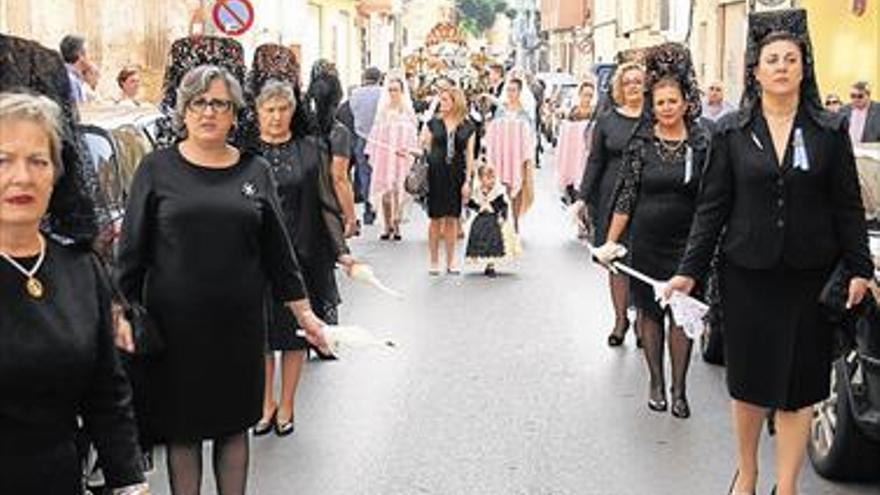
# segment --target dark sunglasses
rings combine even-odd
[[[229,112],[232,108],[232,100],[216,99],[208,100],[204,98],[198,98],[191,101],[188,105],[189,109],[203,114],[207,109],[209,107],[216,113],[220,114]]]
[[[865,97],[866,95],[863,93],[851,93],[850,96],[851,99],[861,99]]]
[[[827,106],[832,105],[841,104],[841,101],[831,99],[833,100],[826,100],[825,105]]]

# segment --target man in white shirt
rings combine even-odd
[[[702,109],[702,116],[714,122],[716,122],[725,114],[735,110],[735,106],[724,99],[724,88],[722,82],[715,80],[707,88],[706,98],[704,99]]]
[[[871,94],[870,87],[866,81],[859,81],[852,85],[850,96],[851,103],[844,106],[842,112],[849,121],[849,129],[851,140],[854,144],[866,142],[875,142],[880,141],[880,103],[871,100]]]

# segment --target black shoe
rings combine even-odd
[[[608,346],[613,347],[617,347],[622,345],[629,327],[629,322],[627,322],[623,325],[622,330],[618,331],[619,327],[616,325],[613,331],[609,334],[607,338],[607,342]]]
[[[402,237],[400,233],[396,233],[391,236],[391,238],[392,240],[397,241],[401,241],[402,239]]]
[[[318,348],[311,346],[309,348],[309,353],[313,352],[319,360],[324,361],[333,361],[339,359],[335,355],[322,353]]]
[[[684,419],[689,418],[691,414],[688,402],[686,397],[683,393],[680,397],[673,393],[673,397],[671,409],[671,414],[675,417],[680,419]]]
[[[659,412],[665,412],[668,408],[668,404],[663,387],[657,387],[659,388],[652,389],[649,395],[648,406],[652,411]]]
[[[253,436],[262,436],[268,434],[272,429],[276,419],[277,411],[276,407],[269,419],[261,419],[253,428]]]
[[[282,422],[275,421],[275,432],[277,436],[281,437],[289,435],[293,433],[295,429],[293,415],[289,420]]]
[[[497,275],[495,268],[491,266],[487,266],[484,271],[484,273],[487,277],[491,278],[495,278]]]
[[[390,240],[391,236],[391,234],[385,233],[381,235],[380,234],[379,239],[385,241]]]
[[[369,205],[367,206],[364,212],[363,217],[363,221],[364,225],[373,225],[375,221],[376,214]]]

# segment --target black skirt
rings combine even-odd
[[[504,240],[501,226],[498,221],[498,215],[484,212],[479,214],[472,222],[466,249],[466,257],[469,261],[476,262],[493,262],[501,260],[505,257],[505,251]]]
[[[829,392],[834,327],[818,302],[818,297],[833,267],[813,270],[799,270],[779,265],[771,269],[748,269],[724,262],[720,271],[721,296],[724,317],[725,349],[728,388],[731,396],[735,399],[759,406],[783,410],[796,410],[824,400]]]

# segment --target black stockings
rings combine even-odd
[[[651,398],[662,398],[665,393],[664,364],[664,340],[665,332],[663,324],[639,311],[638,320],[638,326],[641,332],[644,352],[650,375]],[[672,368],[672,387],[673,397],[683,397],[686,392],[686,378],[689,365],[692,346],[692,342],[684,333],[682,329],[673,323],[669,332],[668,343]]]
[[[625,336],[629,323],[627,319],[627,313],[629,285],[628,278],[620,274],[609,274],[609,281],[611,296],[615,314],[615,324],[613,332],[617,336],[621,337]]]
[[[226,437],[213,439],[213,463],[218,495],[245,495],[249,454],[249,443],[247,433],[243,432]],[[202,442],[172,443],[167,446],[167,463],[172,495],[199,495],[201,486],[202,470]]]

